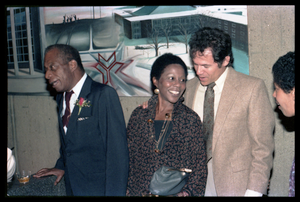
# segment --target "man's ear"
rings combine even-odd
[[[222,64],[222,66],[226,67],[229,63],[230,60],[230,56],[226,56],[223,61]]]
[[[291,92],[293,96],[295,102],[295,87],[294,87]]]
[[[68,65],[69,63],[69,67],[72,73],[73,72],[78,68],[78,67],[77,63],[74,59],[70,61],[69,61]]]

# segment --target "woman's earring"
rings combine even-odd
[[[154,91],[154,93],[158,95],[159,93],[159,89],[157,87]]]

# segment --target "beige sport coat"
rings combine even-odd
[[[253,190],[261,193],[266,194],[270,173],[272,167],[274,144],[273,132],[275,124],[274,112],[271,106],[266,87],[263,80],[240,73],[236,71],[232,68],[228,67],[229,69],[220,100],[215,120],[213,135],[212,151],[213,161],[213,172],[216,190],[219,196],[243,196],[247,189]],[[197,76],[186,83],[185,104],[192,109],[195,98],[195,94],[200,82]]]

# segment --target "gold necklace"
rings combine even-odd
[[[163,147],[159,148],[158,147],[160,142],[163,142],[166,136],[166,134],[168,130],[171,120],[172,115],[172,111],[171,114],[167,113],[165,115],[165,119],[161,130],[160,133],[159,137],[157,141],[155,139],[155,150],[153,150],[157,153],[159,153],[162,148]],[[152,133],[152,128],[150,125],[150,131],[152,135],[151,134],[151,138],[155,138]],[[155,123],[150,119],[146,122],[151,123]]]
[[[158,153],[159,153],[163,146],[161,146],[160,150],[158,147],[160,142],[164,142],[164,140],[166,136],[166,134],[168,130],[168,128],[170,124],[171,120],[168,119],[171,119],[172,112],[171,114],[167,113],[165,115],[165,119],[161,130],[160,133],[158,141],[155,140],[156,145],[155,152]]]

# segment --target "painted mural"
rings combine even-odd
[[[45,7],[44,12],[45,28],[47,45],[56,44],[69,44],[76,48],[80,53],[85,70],[94,80],[111,86],[115,88],[120,96],[148,96],[152,95],[150,81],[150,74],[151,66],[158,56],[167,52],[175,54],[182,58],[189,68],[188,80],[195,76],[189,56],[187,43],[191,34],[201,27],[206,26],[217,27],[224,30],[231,35],[233,42],[234,66],[236,70],[249,75],[248,54],[248,46],[246,10],[246,6],[242,7],[218,7],[212,6],[208,7],[186,6],[144,6],[140,7],[130,6],[113,6],[111,7]]]

